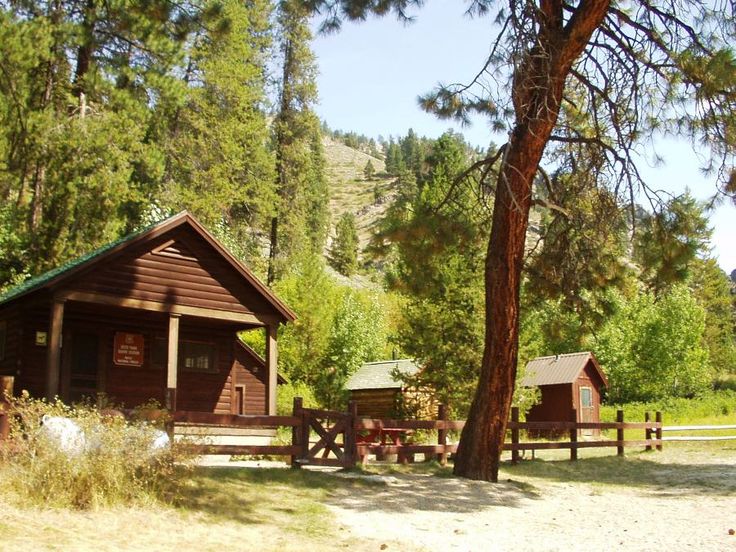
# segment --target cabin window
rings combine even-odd
[[[214,344],[205,342],[183,341],[179,342],[179,365],[184,371],[198,372],[217,373],[218,371],[215,365],[215,348]]]
[[[0,360],[4,360],[5,358],[6,347],[7,325],[6,321],[2,320],[4,321],[0,321]]]

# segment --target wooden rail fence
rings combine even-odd
[[[736,430],[736,425],[683,425],[679,426],[666,426],[662,427],[662,432],[684,432],[717,431]],[[693,435],[673,435],[663,437],[663,441],[667,441],[671,442],[678,441],[715,441],[736,440],[736,435],[709,435],[705,436]]]
[[[456,453],[458,445],[450,440],[450,432],[460,431],[466,422],[448,419],[446,406],[439,406],[437,420],[370,419],[358,417],[355,403],[350,403],[348,412],[329,411],[304,408],[301,398],[294,398],[292,416],[246,416],[185,411],[173,412],[173,425],[201,426],[260,429],[285,427],[291,430],[290,444],[194,444],[194,453],[201,454],[243,455],[278,455],[290,457],[292,466],[313,465],[352,467],[358,462],[364,462],[370,453],[381,459],[389,455],[396,455],[399,462],[410,462],[416,454],[423,454],[426,460],[432,458],[444,464],[450,454]],[[654,422],[648,412],[643,422],[624,422],[624,411],[618,411],[616,422],[585,423],[578,422],[575,410],[571,411],[569,421],[553,422],[520,422],[518,408],[512,408],[512,415],[507,427],[510,440],[503,448],[511,452],[512,462],[518,462],[523,451],[558,449],[570,449],[570,460],[577,460],[579,449],[597,447],[616,447],[618,455],[623,455],[626,447],[641,447],[662,450],[663,440],[713,440],[720,437],[662,437],[663,431],[690,431],[736,429],[736,425],[728,426],[663,426],[661,413],[657,411]],[[616,430],[616,439],[580,440],[582,430]],[[522,432],[552,432],[568,436],[565,440],[522,440]],[[436,431],[436,443],[412,443],[413,433],[420,430]],[[0,407],[0,439],[7,431],[7,413]],[[625,431],[643,431],[643,439],[625,439]],[[736,436],[726,436],[719,439],[736,439]],[[316,434],[316,441],[309,438]]]

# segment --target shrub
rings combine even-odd
[[[602,421],[615,421],[616,409],[624,409],[626,421],[643,421],[645,412],[651,412],[653,417],[655,411],[662,411],[666,425],[691,425],[727,423],[733,423],[734,415],[736,415],[736,391],[728,390],[722,390],[705,393],[698,398],[669,398],[658,401],[646,402],[634,402],[617,405],[602,405],[600,415]]]
[[[176,445],[153,449],[153,441],[162,435],[153,423],[127,421],[119,411],[98,409],[86,404],[70,407],[59,402],[54,403],[33,399],[26,395],[11,400],[11,409],[15,415],[12,419],[10,437],[0,459],[1,484],[6,494],[19,500],[45,506],[90,509],[112,505],[155,501],[170,496],[177,476],[186,465],[183,446]],[[49,425],[45,429],[40,423],[44,416],[51,417],[45,419],[78,428],[77,433],[63,440],[50,436]],[[71,421],[60,421],[53,416]]]

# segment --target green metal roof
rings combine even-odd
[[[129,234],[79,257],[75,258],[60,266],[34,277],[30,278],[0,294],[0,305],[43,286],[52,280],[92,260],[122,244],[130,241],[165,221],[160,221]]]
[[[348,380],[345,385],[345,389],[349,390],[372,389],[381,389],[402,388],[402,382],[395,380],[392,374],[396,371],[408,375],[414,375],[419,371],[419,367],[411,359],[404,359],[400,360],[395,360],[374,362],[363,364]]]

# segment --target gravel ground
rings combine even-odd
[[[736,535],[729,535],[729,529],[736,529],[736,450],[730,448],[724,454],[675,452],[640,455],[620,461],[616,459],[593,459],[579,468],[568,462],[525,462],[515,468],[503,468],[500,483],[494,484],[416,473],[395,473],[380,477],[385,484],[367,488],[361,495],[338,494],[328,505],[344,529],[361,539],[383,538],[381,550],[446,550],[479,551],[558,550],[717,551],[736,551]]]

